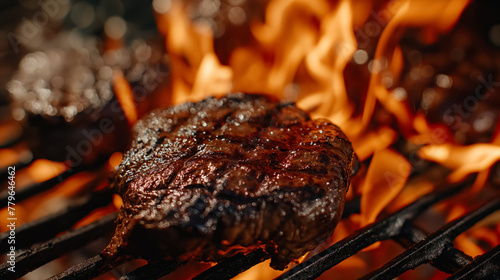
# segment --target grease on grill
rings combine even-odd
[[[333,232],[341,216],[355,158],[351,144],[337,126],[325,120],[310,120],[307,114],[290,103],[281,103],[262,95],[231,94],[219,99],[209,98],[197,103],[188,103],[152,112],[136,124],[134,131],[135,135],[131,149],[127,152],[112,179],[111,185],[122,196],[124,203],[120,211],[116,232],[111,242],[102,254],[104,258],[113,259],[128,255],[150,259],[166,258],[217,261],[242,251],[247,252],[257,248],[265,248],[271,255],[271,266],[279,270],[312,249]]]

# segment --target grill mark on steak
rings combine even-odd
[[[136,124],[134,141],[111,179],[111,186],[122,196],[124,204],[121,208],[114,237],[102,255],[110,260],[129,255],[148,259],[167,258],[218,261],[240,251],[246,252],[258,248],[265,248],[271,255],[271,266],[279,270],[312,249],[332,233],[341,215],[355,157],[350,143],[338,127],[324,120],[310,120],[309,116],[291,103],[282,103],[262,95],[231,94],[219,99],[209,98],[197,103],[188,103],[152,112]]]

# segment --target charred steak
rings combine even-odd
[[[263,95],[231,94],[221,98],[208,98],[197,103],[188,103],[152,112],[137,123],[134,129],[135,136],[132,144],[112,178],[111,185],[123,199],[115,234],[102,256],[111,259],[130,255],[147,259],[168,258],[216,261],[239,252],[248,252],[259,247],[265,248],[271,255],[271,267],[283,269],[292,261],[300,257],[331,235],[340,219],[355,157],[351,144],[339,128],[327,120],[312,120],[292,103],[281,103]]]

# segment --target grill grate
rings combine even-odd
[[[38,183],[33,184],[17,191],[16,192],[16,201],[19,202],[50,189],[54,186],[81,171],[80,169],[74,169],[70,168],[57,176],[45,181]],[[8,194],[7,190],[0,193],[0,205],[7,205],[8,199]],[[5,175],[4,178],[8,178]]]
[[[92,211],[97,208],[105,206],[111,202],[111,192],[106,189],[93,193],[77,201],[62,211],[49,215],[37,220],[19,226],[16,230],[17,248],[22,249],[26,249],[34,244],[48,239],[63,231],[68,229]],[[9,236],[9,232],[0,233],[0,253],[6,253],[9,247],[7,240]],[[90,183],[94,185],[95,181]]]
[[[215,266],[206,270],[197,276],[192,279],[194,280],[222,279],[230,279],[235,276],[244,271],[268,259],[270,256],[265,252],[261,248],[246,255],[238,254],[226,260],[221,262]]]
[[[422,197],[420,199],[386,218],[364,228],[338,242],[322,252],[314,256],[310,259],[292,269],[280,277],[280,279],[315,279],[324,272],[344,260],[376,242],[393,238],[397,238],[404,233],[409,221],[415,218],[419,214],[432,205],[447,198],[465,188],[466,184],[461,184],[441,191],[429,194]]]
[[[67,280],[88,279],[92,279],[104,273],[121,264],[121,262],[114,263],[112,267],[104,261],[99,255],[96,256],[89,259],[84,262],[77,265],[60,274],[54,276],[49,279],[54,280]]]
[[[451,275],[450,279],[500,279],[500,245],[481,256],[474,259],[452,246],[454,238],[488,215],[500,208],[500,198],[495,199],[473,211],[447,224],[439,230],[430,235],[413,224],[413,220],[433,205],[460,193],[472,183],[468,181],[454,186],[444,185],[436,189],[442,189],[421,197],[417,201],[386,217],[359,230],[283,274],[277,279],[315,279],[327,270],[372,244],[376,242],[391,239],[408,249],[381,267],[364,276],[362,279],[391,279],[424,263],[429,263],[438,269]],[[112,200],[111,191],[105,188],[94,192],[76,201],[69,207],[59,212],[25,224],[16,229],[16,236],[22,249],[30,249],[17,256],[15,274],[7,270],[9,264],[5,263],[0,267],[0,279],[16,279],[56,258],[81,247],[92,240],[112,232],[117,213],[113,213],[93,223],[53,238],[58,234],[67,230],[93,210],[110,204]],[[246,255],[238,254],[221,262],[199,274],[193,279],[229,279],[269,258],[269,254],[260,249]],[[107,263],[98,255],[50,278],[54,279],[91,279],[107,272],[130,260],[121,259],[114,263]],[[158,279],[180,268],[185,262],[170,261],[148,262],[120,279]],[[34,184],[16,193],[16,200],[26,199],[49,189],[83,170],[79,169],[69,169],[58,176],[41,183]],[[347,203],[344,212],[344,218],[354,213],[359,213],[360,201],[356,199]],[[0,234],[0,252],[5,253],[8,249],[6,243],[8,232]],[[101,181],[100,177],[89,182],[85,189],[94,189]],[[0,200],[6,205],[6,193],[1,193]],[[30,163],[20,163],[19,166],[28,166]]]
[[[447,224],[441,229],[410,248],[380,268],[360,279],[381,279],[394,278],[400,275],[406,271],[414,268],[424,263],[434,260],[438,257],[445,251],[452,246],[451,242],[461,233],[483,218],[500,208],[500,199],[495,199],[476,210]]]
[[[468,265],[464,267],[448,279],[457,280],[490,279],[500,279],[500,245],[497,246],[483,255],[479,256],[473,261]]]
[[[148,279],[155,280],[153,279],[158,279],[174,271],[178,268],[187,262],[170,261],[166,260],[166,261],[151,262],[147,264],[120,278],[120,280]]]
[[[430,260],[430,263],[435,267],[444,272],[451,274],[457,271],[472,261],[472,257],[465,254],[461,251],[455,248],[447,248],[434,260]],[[407,248],[408,248],[421,241],[429,235],[425,233],[420,229],[410,223],[408,223],[403,226],[403,231],[400,238],[394,239]]]
[[[16,279],[54,259],[68,252],[78,248],[101,236],[105,233],[113,229],[117,214],[113,213],[89,225],[80,228],[76,230],[55,238],[39,245],[34,248],[19,255],[16,259],[16,269],[14,273],[8,270],[10,264],[4,263],[0,268],[0,279]]]

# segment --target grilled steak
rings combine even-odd
[[[89,38],[81,38],[81,44],[71,41],[68,35],[60,34],[56,40],[45,43],[40,50],[28,54],[22,59],[17,72],[7,86],[12,102],[12,110],[15,118],[23,121],[25,138],[31,150],[36,158],[44,158],[56,161],[68,161],[75,165],[82,164],[92,165],[98,160],[108,158],[113,152],[125,150],[129,144],[130,128],[118,101],[113,95],[112,78],[113,68],[121,69],[131,85],[139,113],[144,113],[152,108],[157,108],[159,98],[154,91],[167,81],[167,70],[162,58],[162,50],[154,40],[149,44],[142,42],[136,42],[133,47],[107,52],[102,56],[97,43]]]
[[[271,255],[271,266],[279,270],[312,249],[332,233],[341,216],[355,158],[351,144],[338,127],[326,120],[312,120],[292,103],[281,103],[262,95],[231,94],[219,99],[209,98],[197,103],[188,103],[152,112],[136,124],[134,141],[113,176],[111,185],[123,199],[114,237],[102,255],[109,259],[130,255],[147,259],[168,258],[216,261],[242,251],[247,252],[259,247],[265,248]]]
[[[114,152],[126,149],[130,135],[130,129],[120,105],[113,95],[111,83],[111,67],[102,64],[102,58],[96,43],[89,39],[84,45],[73,46],[68,44],[56,48],[52,45],[58,41],[43,46],[40,51],[36,51],[28,54],[21,60],[18,71],[7,85],[12,101],[12,111],[15,118],[23,122],[24,130],[24,136],[35,158],[44,158],[56,161],[68,161],[75,165],[84,164],[91,165],[100,159],[107,158]],[[61,35],[62,44],[66,37]]]

